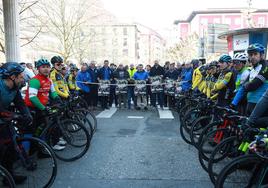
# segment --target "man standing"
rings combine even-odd
[[[84,97],[84,98],[87,102],[88,105],[90,105],[90,86],[89,86],[92,81],[91,78],[90,74],[87,70],[88,68],[87,64],[83,64],[81,68],[81,71],[78,72],[77,75],[76,79],[77,85],[81,90],[80,91]]]
[[[136,73],[135,71],[134,77],[133,75],[134,80],[142,80],[147,81],[148,77],[149,77],[147,72],[143,69],[143,65],[141,63],[139,66],[138,64],[138,69]],[[145,110],[149,109],[147,107],[147,101],[146,94],[144,95],[140,95],[136,96],[136,101],[137,105],[136,109],[138,110],[142,109],[141,108],[142,103],[144,107],[144,111]]]
[[[125,80],[129,79],[129,74],[127,70],[125,70],[123,64],[119,64],[119,65],[116,71],[114,71],[113,76],[115,80]],[[124,93],[119,93],[118,98],[119,108],[121,108],[121,103],[123,102],[125,108],[126,108],[127,102],[127,92],[126,94]]]
[[[95,110],[97,106],[98,102],[98,85],[96,84],[98,81],[97,76],[98,78],[98,69],[96,67],[96,62],[94,61],[93,60],[90,64],[90,66],[88,70],[89,74],[90,72],[91,80],[93,84],[90,85],[90,96],[91,94],[90,101],[91,101],[90,104],[93,108],[93,110]]]
[[[136,108],[137,104],[136,103],[134,92],[134,87],[136,86],[128,86],[128,109],[131,109],[131,100],[132,100],[134,104],[134,108]],[[136,71],[136,67],[135,69],[134,64],[130,64],[130,67],[128,71],[129,73],[130,78],[129,80],[129,84],[134,84],[135,82],[133,78],[134,75]]]
[[[159,65],[159,61],[157,60],[155,60],[154,63],[154,65],[151,70],[149,74],[150,77],[159,76],[163,77],[165,73],[164,68]],[[156,100],[158,100],[158,104],[160,105],[161,109],[163,109],[163,91],[158,92],[160,93],[152,93],[152,104],[155,108],[156,106]]]
[[[170,79],[175,81],[178,80],[179,74],[179,73],[175,68],[175,63],[171,63],[169,69],[165,74],[164,78],[166,79]],[[176,97],[172,96],[165,95],[164,101],[165,103],[165,105],[166,107],[168,102],[169,104],[169,106],[173,106],[175,103],[175,98]]]
[[[100,69],[98,72],[98,79],[101,80],[110,80],[112,75],[112,71],[109,67],[109,61],[107,60],[104,61],[104,66],[101,68]],[[103,109],[109,109],[108,104],[108,96],[102,96],[101,99],[101,105]]]

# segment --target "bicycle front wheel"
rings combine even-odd
[[[55,155],[52,149],[43,141],[37,138],[31,137],[17,137],[16,143],[12,143],[8,144],[7,148],[4,154],[4,161],[10,161],[7,163],[12,163],[13,174],[18,175],[26,176],[26,180],[21,184],[16,186],[26,188],[35,187],[50,187],[53,183],[56,177],[57,173],[57,164]],[[9,155],[13,152],[13,156]]]
[[[54,147],[58,142],[59,138],[63,138],[66,142],[65,146],[60,150],[54,150],[55,153],[58,159],[68,162],[74,161],[84,156],[88,150],[90,145],[90,142],[91,138],[89,133],[85,127],[80,122],[68,119],[61,121],[60,124],[55,124],[46,130],[46,137],[50,146]]]
[[[231,162],[223,169],[219,175],[215,185],[215,187],[219,188],[238,187],[260,187],[266,183],[263,181],[268,181],[263,177],[267,177],[267,161],[253,154],[249,155],[240,156]]]
[[[16,186],[14,181],[11,175],[4,167],[0,166],[0,187],[16,188],[14,187]]]

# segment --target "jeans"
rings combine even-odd
[[[162,109],[163,106],[164,94],[163,92],[158,92],[160,93],[152,93],[151,97],[152,95],[152,104],[155,108],[156,106],[156,98],[158,101],[158,103]]]
[[[131,99],[134,103],[134,107],[138,106],[137,105],[137,103],[134,93],[134,87],[133,86],[129,86],[128,89],[128,107],[130,110],[131,106]]]

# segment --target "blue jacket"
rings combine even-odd
[[[192,83],[192,79],[193,69],[191,68],[187,69],[184,69],[182,73],[182,80],[184,83],[182,85],[182,91],[189,91],[191,89]]]
[[[107,68],[102,67],[102,68],[99,69],[98,74],[98,78],[102,80],[110,80],[112,76],[112,71],[109,67]]]
[[[76,82],[78,87],[83,91],[87,93],[91,92],[90,91],[90,88],[88,84],[82,83],[80,82],[92,82],[92,79],[89,72],[87,71],[84,72],[80,71],[79,71],[76,78]]]
[[[138,72],[140,71],[135,72],[135,73],[133,77],[135,80],[144,80],[148,79],[148,75],[149,76],[147,72],[143,70],[144,71]]]

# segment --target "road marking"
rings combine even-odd
[[[117,108],[113,107],[108,110],[105,110],[100,113],[95,117],[99,118],[111,118],[113,114],[117,111]]]
[[[167,110],[163,109],[165,110],[158,109],[160,119],[174,119],[174,117],[171,111],[169,110]]]
[[[127,118],[132,119],[143,119],[145,117],[141,116],[127,116]]]

